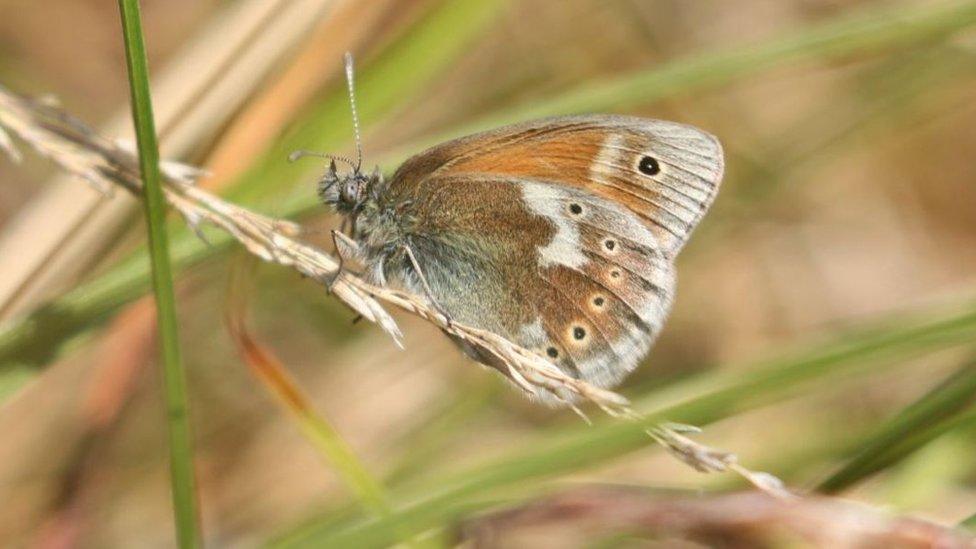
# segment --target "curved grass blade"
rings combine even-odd
[[[228,292],[225,324],[240,354],[255,376],[281,404],[309,442],[334,468],[344,483],[348,486],[364,508],[378,516],[389,516],[391,512],[388,497],[382,485],[372,475],[330,422],[315,410],[311,400],[277,356],[257,340],[247,326],[247,297],[252,291],[247,282],[246,267],[253,266],[255,259],[248,255],[247,261],[232,268]]]

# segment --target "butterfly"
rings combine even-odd
[[[424,151],[405,161],[388,181],[378,170],[369,175],[361,171],[362,152],[357,163],[340,158],[354,167],[351,173],[339,174],[334,157],[317,187],[321,200],[346,218],[349,234],[333,233],[356,250],[372,283],[398,287],[424,297],[450,320],[494,332],[547,358],[564,373],[603,388],[614,386],[644,358],[667,318],[675,295],[675,258],[716,197],[723,172],[723,151],[716,137],[693,127],[672,122],[620,115],[585,115],[548,118],[512,125],[449,141]],[[494,356],[457,340],[465,352],[475,360],[499,368]],[[352,94],[351,58],[347,57],[347,76]]]

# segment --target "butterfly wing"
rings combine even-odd
[[[584,189],[622,205],[635,214],[656,237],[663,252],[672,256],[678,253],[716,196],[724,167],[722,149],[716,138],[696,128],[678,123],[625,116],[592,115],[544,119],[505,127],[447,142],[421,153],[403,164],[393,179],[397,184],[408,185],[422,178],[463,174],[486,174],[510,176]]]
[[[407,161],[392,179],[384,200],[409,205],[403,209],[404,232],[436,299],[457,321],[491,330],[549,357],[568,374],[603,387],[612,386],[633,369],[648,350],[667,316],[674,293],[673,258],[713,199],[722,170],[721,150],[713,138],[688,126],[633,118],[600,116],[551,119],[513,126],[461,139],[431,149]],[[389,262],[387,278],[398,278],[417,293],[423,293],[408,264]],[[645,157],[651,157],[659,168],[650,176],[640,171]]]

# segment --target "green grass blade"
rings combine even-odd
[[[119,0],[132,104],[132,109],[138,148],[140,171],[143,183],[143,198],[148,228],[148,239],[164,377],[165,400],[168,420],[172,494],[177,538],[180,547],[198,547],[201,539],[193,470],[191,437],[189,425],[185,375],[181,361],[172,273],[169,255],[168,236],[165,223],[165,204],[161,187],[159,168],[159,154],[151,102],[147,61],[140,17],[138,0]]]
[[[818,486],[818,490],[827,493],[836,493],[901,460],[945,432],[947,425],[954,424],[955,416],[964,413],[971,405],[976,394],[976,361],[961,368],[940,385],[906,408],[879,429],[846,464]]]
[[[777,402],[809,390],[812,384],[822,385],[861,372],[871,371],[935,349],[967,343],[976,335],[976,304],[966,310],[943,318],[920,320],[895,328],[873,331],[817,347],[808,353],[752,367],[734,368],[736,372],[749,371],[717,380],[711,375],[704,384],[693,380],[666,391],[690,396],[668,399],[672,404],[660,405],[663,395],[653,394],[635,401],[635,408],[645,413],[647,425],[665,420],[704,425],[740,412]],[[435,527],[462,514],[478,510],[474,498],[484,499],[499,491],[588,467],[650,445],[642,424],[622,422],[605,422],[593,428],[581,427],[532,445],[532,450],[515,454],[440,481],[436,484],[417,487],[400,494],[396,521],[367,520],[347,522],[342,529],[330,521],[302,527],[279,541],[282,546],[328,545],[343,546],[380,546],[395,540],[399,533],[392,527],[402,523],[417,528]]]

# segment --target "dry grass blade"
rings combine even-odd
[[[431,322],[445,332],[497,358],[502,367],[499,371],[530,396],[548,394],[565,403],[586,419],[574,403],[582,401],[591,402],[613,417],[635,421],[643,421],[623,396],[566,375],[546,359],[494,333],[450,321],[422,298],[398,290],[375,286],[346,271],[336,278],[339,267],[338,259],[299,239],[300,229],[295,223],[269,218],[223,200],[192,185],[201,173],[194,168],[173,162],[162,162],[164,196],[195,230],[205,221],[227,232],[253,254],[266,261],[290,267],[315,280],[329,285],[337,298],[363,317],[377,324],[400,345],[401,333],[395,321],[378,302],[377,298]],[[0,125],[61,166],[101,189],[117,185],[138,194],[141,188],[135,157],[126,144],[107,140],[55,107],[19,96],[0,87]],[[701,471],[735,471],[761,489],[781,497],[788,495],[780,482],[766,474],[752,472],[737,464],[733,455],[703,446],[682,435],[690,428],[659,425],[649,428],[648,434],[684,462]]]

